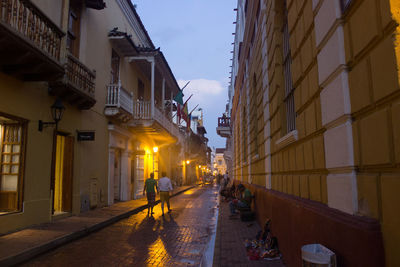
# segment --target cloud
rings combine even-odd
[[[225,90],[221,82],[214,80],[200,79],[196,79],[194,80],[190,80],[190,81],[189,85],[183,90],[186,94],[189,92],[193,94],[195,94],[202,98],[207,97],[211,95],[220,95]],[[178,83],[181,88],[189,81],[187,80],[178,80]]]
[[[209,145],[213,146],[224,147],[225,139],[220,137],[216,134],[217,118],[221,116],[224,111],[225,113],[225,107],[228,99],[226,86],[224,87],[222,82],[216,80],[200,79],[193,79],[184,90],[184,101],[193,94],[192,98],[189,100],[188,109],[189,113],[198,103],[198,108],[202,108],[204,117],[204,125],[207,131],[207,136],[210,140]],[[182,88],[189,80],[182,80],[178,80],[178,85]]]

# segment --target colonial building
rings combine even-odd
[[[286,262],[296,266],[301,264],[301,246],[308,243],[321,243],[336,252],[339,266],[396,266],[400,264],[397,256],[400,218],[396,206],[400,199],[397,193],[400,188],[400,151],[399,138],[400,90],[399,1],[345,0],[305,0],[301,1],[259,0],[253,1],[238,1],[232,77],[233,98],[231,110],[227,109],[229,122],[221,116],[217,130],[219,134],[233,141],[233,172],[236,180],[247,184],[256,195],[255,205],[260,223],[268,217],[272,219],[272,230],[277,237]]]
[[[222,175],[226,173],[227,171],[227,166],[224,157],[224,152],[227,150],[224,148],[216,148],[215,151],[215,155],[213,164],[214,170],[218,174]]]
[[[182,161],[186,159],[184,154],[186,133],[172,122],[172,100],[179,88],[174,76],[162,52],[154,46],[131,1],[127,0],[65,0],[2,1],[0,8],[0,102],[0,234],[34,224],[40,223],[121,201],[137,198],[143,190],[143,181],[153,171],[157,178],[160,171],[165,171],[175,181],[183,176]]]

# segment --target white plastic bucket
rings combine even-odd
[[[336,267],[336,256],[332,251],[320,244],[310,244],[302,246],[302,253],[303,267]]]

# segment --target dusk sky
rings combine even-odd
[[[235,10],[237,1],[233,0],[135,0],[131,1],[137,5],[136,9],[155,46],[161,48],[181,88],[190,79],[190,84],[184,89],[185,99],[193,94],[189,102],[189,112],[198,104],[204,111],[204,122],[210,147],[225,147],[225,138],[219,137],[216,133],[217,119],[224,112],[228,97],[227,97],[231,57],[232,43],[235,37],[231,34],[235,31],[234,23],[236,16]]]

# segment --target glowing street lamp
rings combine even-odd
[[[190,161],[188,160],[187,159],[186,164],[190,164]]]

